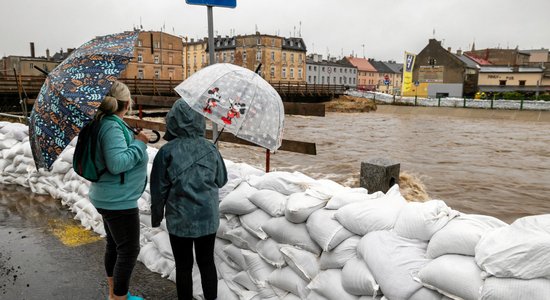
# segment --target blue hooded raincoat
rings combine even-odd
[[[213,144],[204,138],[205,126],[204,117],[190,108],[184,100],[180,98],[173,106],[166,118],[166,125],[167,131],[164,138],[170,141],[159,150],[154,160],[150,181],[152,226],[157,228],[166,214],[167,229],[169,233],[180,237],[199,237],[215,233],[219,226],[219,195],[218,191],[227,181],[227,171],[221,155]]]

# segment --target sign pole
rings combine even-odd
[[[208,29],[208,37],[209,59],[209,65],[211,65],[215,64],[215,45],[214,40],[213,17],[213,6],[209,5],[207,7]],[[212,140],[215,141],[218,139],[219,132],[218,131],[217,124],[214,122],[212,122]],[[215,147],[218,147],[217,143]]]

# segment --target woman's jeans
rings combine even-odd
[[[123,210],[107,210],[98,208],[97,211],[102,215],[106,234],[107,245],[104,260],[106,272],[108,277],[113,277],[114,285],[114,294],[117,296],[125,296],[128,292],[130,279],[140,250],[140,229],[139,212],[138,208]]]
[[[176,265],[176,281],[178,300],[189,300],[193,299],[193,287],[192,272],[194,259],[193,256],[193,243],[194,245],[196,258],[200,273],[204,296],[206,300],[212,300],[217,298],[217,276],[216,267],[214,261],[214,252],[215,234],[194,238],[180,237],[170,234],[170,241]]]

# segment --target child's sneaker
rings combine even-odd
[[[142,297],[136,296],[131,295],[129,291],[127,295],[127,300],[145,300]]]

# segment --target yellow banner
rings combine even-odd
[[[413,69],[416,56],[415,54],[407,52],[405,52],[405,58],[403,68],[402,94],[408,93],[412,92],[413,78]]]

